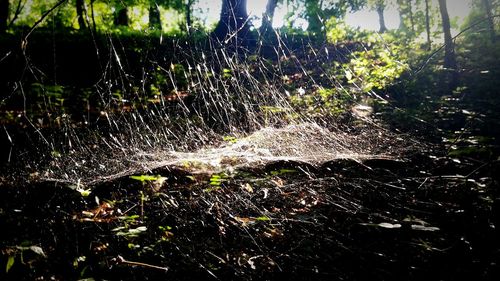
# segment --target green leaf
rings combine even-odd
[[[15,260],[15,256],[9,256],[9,257],[7,261],[6,268],[6,273],[8,273],[11,268],[14,264]]]
[[[131,179],[137,180],[142,182],[149,181],[155,181],[160,179],[161,178],[160,176],[142,175],[133,175],[135,176],[130,176]]]
[[[119,231],[115,234],[118,236],[133,237],[136,237],[143,232],[144,232],[148,229],[147,228],[146,226],[141,226],[136,228],[130,229],[127,232]],[[117,227],[116,229],[118,229]],[[115,229],[114,231],[116,231]]]
[[[223,140],[230,143],[236,143],[238,141],[237,138],[236,138],[232,136],[225,136],[224,135]]]
[[[345,73],[345,75],[348,81],[351,81],[353,76],[352,77],[352,73],[348,70],[346,70]]]
[[[257,221],[270,221],[270,218],[266,216],[261,216],[254,219]]]
[[[278,170],[272,171],[269,173],[273,176],[283,175],[286,174],[295,173],[299,172],[297,170],[289,169],[282,169]]]
[[[126,227],[122,226],[114,228],[110,231],[116,232],[119,231],[126,229]]]
[[[394,229],[401,228],[401,224],[395,224],[383,222],[384,223],[379,223],[378,226],[383,228]]]
[[[46,256],[42,248],[38,246],[30,246],[29,249],[35,253],[41,256],[46,257]]]

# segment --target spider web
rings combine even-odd
[[[203,163],[202,168],[198,165],[184,165],[185,169],[218,171],[279,161],[297,161],[316,164],[339,158],[395,157],[406,144],[400,139],[363,117],[359,117],[365,129],[338,128],[335,120],[324,114],[311,115],[300,111],[290,103],[291,96],[323,88],[333,88],[347,92],[346,86],[333,75],[329,74],[326,64],[331,66],[336,60],[345,60],[348,55],[344,49],[331,54],[327,47],[315,48],[308,42],[295,42],[276,33],[276,40],[271,44],[258,41],[258,50],[234,49],[212,39],[203,42],[174,40],[170,47],[169,61],[161,54],[153,60],[145,55],[142,70],[132,69],[120,38],[107,37],[106,52],[95,42],[97,57],[106,58],[101,65],[102,72],[99,80],[91,89],[93,95],[99,98],[100,112],[91,116],[89,107],[79,124],[73,120],[71,115],[63,113],[48,119],[57,120],[57,130],[42,133],[36,120],[28,120],[38,137],[37,145],[47,161],[37,166],[39,179],[72,183],[91,184],[134,173],[145,173],[161,166],[181,166],[186,163]],[[152,95],[148,88],[159,75],[163,80],[164,87]],[[38,67],[27,58],[27,69],[36,80],[41,80]],[[287,80],[296,79],[300,87],[291,88]],[[161,41],[150,45],[152,49],[161,46]]]

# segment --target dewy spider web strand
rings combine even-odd
[[[271,47],[277,55],[274,62],[260,55],[232,53],[214,41],[210,41],[208,49],[200,44],[175,41],[172,50],[170,64],[159,61],[148,61],[146,55],[138,88],[136,79],[130,71],[122,42],[108,35],[108,58],[99,81],[93,88],[100,98],[103,106],[97,120],[85,120],[96,124],[87,129],[74,126],[67,116],[61,116],[64,138],[53,137],[48,149],[59,148],[63,153],[54,157],[41,177],[45,179],[69,182],[93,183],[127,173],[144,172],[163,165],[177,165],[187,162],[202,162],[217,170],[228,166],[227,162],[243,165],[261,164],[281,160],[290,160],[316,163],[337,158],[350,158],[368,157],[377,151],[377,139],[363,139],[335,129],[335,125],[331,124],[325,129],[317,123],[328,124],[328,120],[299,113],[290,103],[289,94],[283,78],[298,72],[305,77],[305,86],[308,91],[318,88],[336,88],[346,91],[339,80],[324,69],[319,61],[331,56],[313,50],[311,45],[302,46],[302,52],[312,49],[314,56],[307,61],[301,61],[299,51],[291,49],[281,37],[276,33],[279,44]],[[158,73],[164,77],[171,90],[164,88],[154,97],[156,101],[138,108],[130,105],[132,100],[147,101],[146,85],[151,82]],[[309,71],[310,66],[326,78],[317,82]],[[390,155],[395,151],[385,150],[384,155]],[[230,137],[231,141],[223,141],[224,137]],[[37,69],[28,63],[28,69]],[[117,89],[121,92],[121,96],[116,96]]]

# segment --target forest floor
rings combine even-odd
[[[88,194],[61,182],[32,180],[28,177],[15,182],[12,175],[0,176],[0,227],[1,233],[0,280],[234,280],[273,280],[278,279],[305,280],[497,280],[500,276],[500,176],[499,146],[496,128],[500,123],[493,109],[478,108],[469,100],[451,99],[443,106],[442,98],[436,98],[436,110],[426,113],[432,115],[430,122],[414,121],[415,129],[400,130],[411,123],[397,119],[392,108],[379,112],[370,120],[418,143],[395,157],[341,158],[317,163],[277,160],[258,166],[233,169],[229,172],[200,172],[181,165],[157,167],[145,174],[129,173],[96,184]],[[364,126],[359,121],[344,126]]]
[[[266,279],[287,278],[297,280],[454,280],[458,279],[495,280],[499,275],[500,246],[498,228],[500,224],[498,190],[500,162],[464,155],[449,156],[443,145],[429,145],[395,159],[369,159],[362,161],[339,159],[313,165],[296,161],[277,161],[256,169],[238,170],[230,175],[194,174],[181,169],[159,168],[149,173],[166,179],[124,176],[98,185],[87,198],[66,186],[49,182],[37,182],[23,186],[10,182],[1,188],[2,254],[0,264],[8,266],[9,272],[1,271],[2,280],[61,280],[87,278],[140,280],[167,279]]]

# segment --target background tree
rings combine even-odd
[[[262,36],[266,36],[267,33],[271,30],[272,30],[272,26],[275,10],[277,6],[278,2],[278,0],[268,0],[268,2],[266,6],[266,9],[262,16],[262,24],[259,31],[261,35]]]
[[[0,34],[6,32],[8,19],[9,15],[9,0],[0,0]]]
[[[425,25],[426,29],[427,45],[427,49],[430,50],[431,50],[432,45],[431,47],[432,42],[431,39],[430,18],[430,5],[429,0],[425,0]]]
[[[193,23],[192,18],[192,8],[195,2],[195,0],[186,0],[184,6],[186,18],[186,29],[188,34],[191,34],[192,30]]]
[[[7,12],[8,12],[8,16],[7,17],[9,20],[7,27],[8,28],[14,24],[23,10],[27,2],[27,0],[18,0],[16,6],[15,10],[13,10],[12,16],[9,9]],[[0,0],[0,2],[2,1],[4,0]],[[8,2],[8,0],[5,1]]]
[[[413,10],[412,0],[407,0],[408,10],[408,11],[410,22],[411,31],[414,33],[415,33],[415,22]]]
[[[306,11],[302,15],[308,22],[308,26],[307,30],[310,35],[319,36],[326,38],[325,26],[326,20],[332,17],[340,18],[344,18],[348,10],[356,11],[365,6],[367,0],[302,0]]]
[[[114,21],[114,25],[117,26],[128,26],[129,24],[128,7],[128,3],[123,1],[117,1],[115,4]]]
[[[404,0],[398,0],[396,1],[400,22],[398,29],[405,32],[407,31],[407,26],[406,28],[404,17],[405,19],[404,12]]]
[[[490,34],[490,39],[492,43],[495,43],[496,39],[495,26],[493,14],[493,9],[491,0],[482,0],[482,5],[485,10],[487,18],[489,34]]]
[[[78,24],[81,31],[87,27],[86,18],[86,12],[84,0],[77,0],[75,1],[77,16]]]
[[[154,0],[150,0],[149,3],[148,15],[149,21],[149,28],[153,30],[160,30],[163,28],[162,27],[159,6],[159,4]]]
[[[323,1],[315,0],[305,0],[305,17],[308,22],[308,26],[307,30],[312,36],[317,36],[325,34],[324,29],[325,16],[326,9],[323,8]]]
[[[432,42],[431,39],[433,35],[431,28],[433,26],[437,11],[432,8],[432,0],[397,0],[395,3],[400,14],[400,23],[399,30],[405,33],[410,38],[417,38],[423,33],[425,33],[426,39],[426,47],[429,48]]]
[[[219,21],[215,29],[212,34],[212,36],[221,42],[228,43],[238,46],[250,46],[252,40],[250,32],[250,22],[246,7],[247,1],[245,0],[223,0]]]
[[[457,61],[456,63],[455,49],[453,39],[451,35],[451,28],[447,6],[446,0],[438,0],[440,13],[442,20],[442,25],[444,37],[445,49],[444,62],[443,66],[450,73],[449,78],[449,88],[453,89],[457,86],[458,82]]]
[[[385,21],[384,12],[386,5],[384,0],[375,0],[373,4],[376,11],[378,15],[379,19],[379,32],[382,33],[386,32],[387,30],[387,26],[386,28]]]
[[[400,20],[400,24],[399,29],[406,33],[410,35],[414,35],[415,33],[415,22],[413,10],[414,5],[413,5],[411,0],[396,0],[396,3],[398,8]]]

